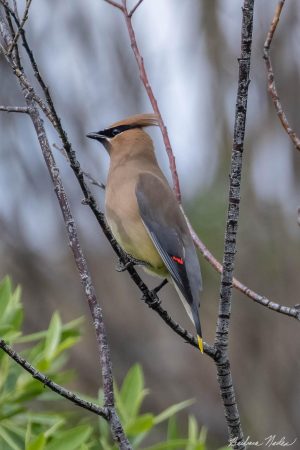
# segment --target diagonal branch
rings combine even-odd
[[[45,386],[46,386],[54,392],[65,398],[69,400],[75,404],[100,416],[108,420],[108,409],[100,407],[94,403],[85,401],[73,392],[66,389],[53,381],[33,367],[29,362],[22,357],[9,346],[4,340],[0,339],[0,348],[11,358],[18,364],[31,374],[33,378],[40,382]]]
[[[103,0],[112,6],[116,8],[121,10],[123,13],[123,7],[122,5],[118,3],[113,0]]]
[[[16,33],[10,46],[7,51],[7,56],[9,57],[11,54],[14,48],[15,47],[22,30],[28,18],[29,9],[31,5],[32,0],[26,0],[26,4],[24,13],[23,18]]]
[[[300,320],[300,312],[297,308],[281,305],[260,294],[257,293],[245,285],[237,279],[233,277],[232,284],[234,288],[235,288],[252,300],[262,306],[264,306],[275,312],[295,318],[296,320]],[[196,245],[199,249],[204,257],[212,266],[215,270],[222,274],[223,268],[222,264],[219,262],[200,239],[192,227],[185,214],[191,234]]]
[[[123,6],[123,13],[125,18],[126,24],[130,39],[131,47],[133,51],[139,70],[140,78],[143,83],[147,93],[152,106],[153,110],[158,117],[159,126],[161,130],[164,143],[169,160],[170,169],[172,177],[173,185],[173,189],[177,199],[180,204],[181,202],[181,194],[179,181],[174,154],[171,145],[168,133],[159,108],[157,101],[155,97],[150,83],[148,77],[145,67],[143,58],[139,50],[134,29],[132,25],[132,15],[127,9],[126,4],[126,0],[122,0]]]
[[[296,149],[300,151],[300,139],[291,127],[289,123],[286,115],[282,107],[280,99],[278,94],[274,77],[274,73],[270,55],[270,49],[271,45],[280,17],[283,7],[285,3],[285,0],[281,0],[277,5],[275,13],[267,35],[266,40],[264,44],[264,58],[266,66],[268,83],[268,91],[270,95],[274,105],[277,114],[282,125],[286,132],[289,136],[292,142]]]
[[[34,91],[21,68],[17,66],[17,61],[12,53],[11,57],[7,57],[15,73],[19,71],[26,82],[30,87],[30,89],[20,82],[21,87],[29,112],[30,117],[34,126],[42,153],[51,178],[63,217],[70,245],[80,277],[88,303],[93,320],[97,340],[102,373],[104,397],[104,405],[107,409],[113,438],[122,450],[131,450],[131,446],[125,434],[114,407],[114,394],[111,362],[105,327],[101,308],[98,303],[95,291],[87,264],[86,259],[80,244],[75,223],[59,172],[53,155],[49,143],[41,117],[33,99]],[[12,42],[12,37],[7,27],[4,19],[0,12],[0,33],[5,47],[9,48]]]
[[[142,3],[145,0],[139,0],[129,13],[129,17],[132,17],[133,15]]]
[[[14,106],[0,106],[0,111],[5,111],[11,113],[11,112],[20,113],[24,113],[28,114],[29,112],[29,111],[28,107]]]

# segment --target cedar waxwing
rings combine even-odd
[[[189,316],[196,327],[199,348],[203,353],[203,344],[198,309],[200,305],[200,292],[202,285],[200,267],[194,244],[185,219],[178,203],[164,175],[159,167],[156,159],[152,140],[143,128],[149,126],[158,125],[157,115],[152,114],[143,114],[130,117],[115,123],[104,130],[88,134],[87,137],[99,141],[106,149],[110,157],[110,165],[105,194],[105,212],[107,221],[116,240],[129,257],[136,264],[140,264],[151,273],[172,280]]]

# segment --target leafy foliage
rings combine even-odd
[[[112,442],[109,425],[106,421],[84,411],[79,411],[64,400],[60,402],[60,397],[47,389],[12,360],[4,352],[0,351],[0,450],[92,450],[115,450],[116,446]],[[145,387],[143,372],[140,365],[136,364],[128,372],[120,389],[115,386],[117,409],[125,429],[134,449],[155,450],[206,450],[206,432],[203,428],[199,430],[196,420],[193,416],[189,417],[187,438],[181,435],[176,419],[176,414],[191,404],[191,399],[174,405],[157,415],[141,412],[141,406],[148,391]],[[63,368],[67,358],[67,352],[80,338],[80,326],[83,319],[78,319],[63,325],[59,313],[54,312],[47,330],[28,335],[22,335],[23,308],[20,299],[22,290],[18,287],[13,291],[11,281],[7,276],[0,284],[0,338],[22,350],[22,355],[35,367],[60,384],[67,382],[72,374]],[[166,440],[146,448],[140,446],[154,429],[166,422]],[[82,398],[101,404],[103,399],[103,393],[100,389],[98,400],[81,395]],[[61,404],[70,409],[61,410]]]

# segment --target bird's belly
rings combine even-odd
[[[143,262],[146,264],[144,268],[146,271],[160,276],[165,277],[168,272],[146,229],[142,222],[143,221],[131,221],[127,218],[125,223],[118,217],[112,217],[111,214],[107,213],[107,220],[113,234],[118,243],[127,254],[135,259]]]

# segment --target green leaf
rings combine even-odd
[[[122,405],[124,408],[127,418],[135,418],[137,415],[141,404],[147,392],[143,389],[144,387],[144,379],[142,370],[140,364],[135,364],[128,372],[122,385],[120,393],[120,397]]]
[[[179,436],[180,437],[178,428],[176,415],[174,415],[169,418],[167,430],[167,440],[170,440],[179,439]]]
[[[194,401],[193,399],[190,399],[171,406],[155,417],[154,422],[156,424],[158,424],[168,419],[172,416],[176,414],[180,411],[186,408],[195,402]]]
[[[25,449],[26,449],[29,443],[30,442],[32,429],[31,422],[32,421],[28,420],[27,429],[26,427],[25,442]]]
[[[56,353],[58,354],[64,351],[73,346],[80,340],[80,336],[68,337],[63,340],[57,347],[57,349]]]
[[[46,443],[46,437],[44,433],[42,433],[27,446],[26,446],[25,450],[44,450]]]
[[[199,441],[205,443],[206,443],[207,433],[207,428],[204,426],[203,426],[200,431],[199,437]]]
[[[10,364],[10,360],[7,354],[3,354],[3,358],[1,359],[0,372],[0,388],[2,388],[6,382],[9,374]]]
[[[188,425],[188,436],[189,440],[193,442],[197,441],[198,429],[197,421],[193,415],[191,415],[189,416]]]
[[[11,286],[11,281],[10,279],[7,275],[2,281],[0,284],[0,320],[2,319],[6,310],[8,305],[11,298],[11,291],[12,287]]]
[[[154,425],[154,418],[153,414],[145,414],[140,416],[134,420],[129,422],[125,428],[126,433],[133,436],[149,431]]]
[[[50,444],[46,446],[46,450],[75,450],[87,441],[90,436],[92,432],[92,427],[86,425],[82,425],[67,431],[61,432],[56,434],[54,439],[52,439]]]
[[[72,337],[80,336],[79,326],[82,325],[83,321],[84,321],[84,317],[79,317],[79,318],[69,322],[68,323],[63,325],[61,329],[62,331],[62,338]],[[16,340],[16,343],[27,343],[32,342],[39,341],[47,337],[47,330],[43,330],[45,331],[41,331],[24,336],[23,336]]]
[[[57,348],[58,345],[60,341],[61,331],[62,326],[61,325],[61,320],[59,315],[56,311],[52,317],[48,330],[45,343],[45,348],[44,352],[46,360],[51,360],[55,355]]]
[[[11,450],[22,450],[8,432],[1,427],[0,428],[0,443],[1,441],[1,440],[8,445],[8,449]]]

